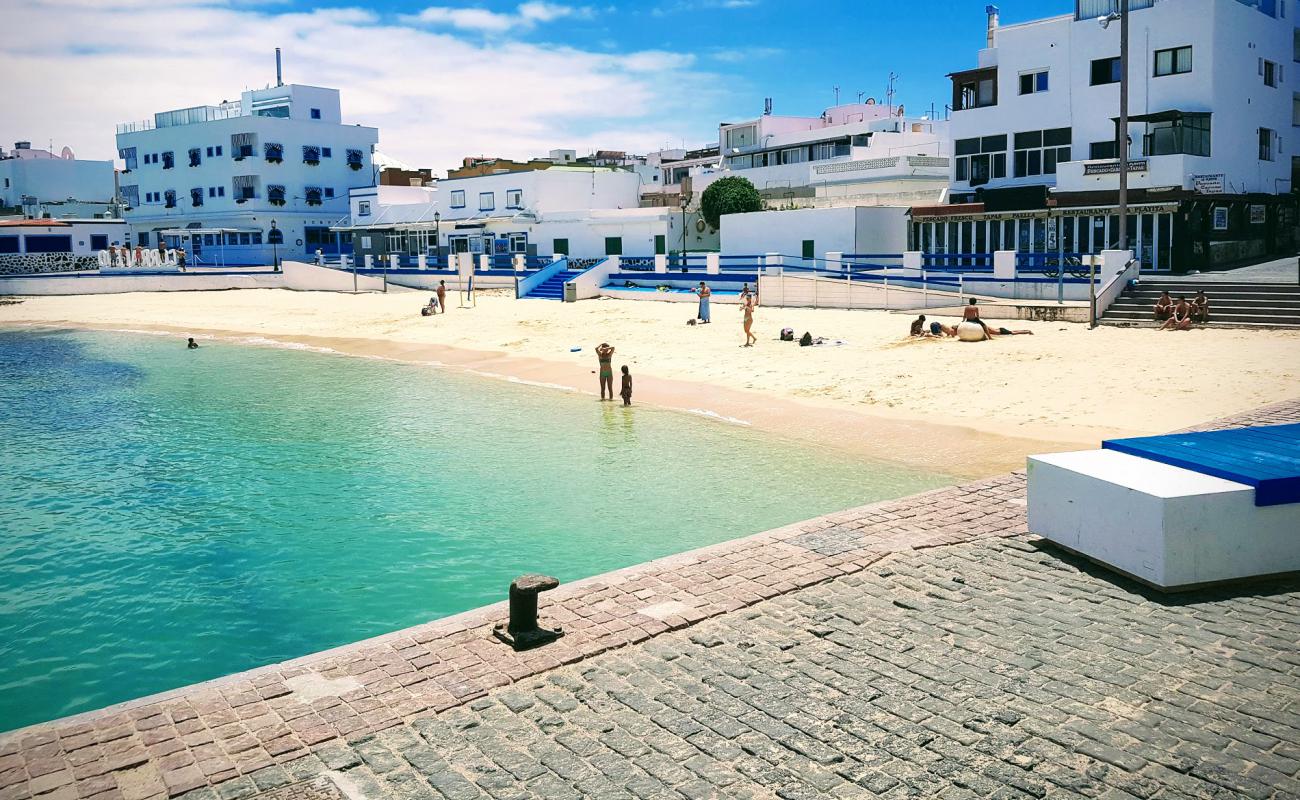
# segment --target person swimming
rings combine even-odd
[[[187,338],[187,349],[197,349],[199,346],[193,337]]]

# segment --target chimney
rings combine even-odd
[[[999,24],[999,10],[997,6],[991,5],[986,6],[987,22],[987,48],[994,48],[995,33]]]
[[[277,82],[276,84],[277,88],[283,86],[282,75],[281,48],[277,47],[275,49],[276,71]]]

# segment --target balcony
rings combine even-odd
[[[1076,7],[1075,20],[1089,20],[1107,16],[1113,13],[1119,13],[1120,7],[1120,0],[1076,0]],[[1129,0],[1128,5],[1130,12],[1155,6],[1155,0]]]

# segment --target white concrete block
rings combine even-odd
[[[656,254],[654,257],[654,271],[657,273],[667,273],[668,257],[666,254]]]
[[[706,253],[706,273],[715,275],[720,273],[720,255],[717,253]]]
[[[1028,462],[1028,519],[1030,531],[1157,588],[1174,589],[1300,570],[1300,504],[1256,507],[1253,487],[1114,451],[1094,450],[1029,457]]]
[[[993,273],[995,278],[1005,280],[1013,280],[1016,276],[1016,251],[996,251],[993,255]]]

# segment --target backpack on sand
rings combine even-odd
[[[809,332],[805,332],[799,341],[800,346],[805,347],[813,345],[813,340]]]

